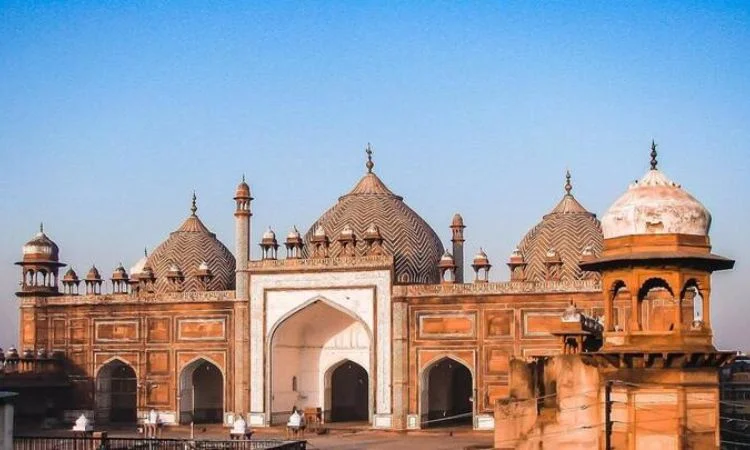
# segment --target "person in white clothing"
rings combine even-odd
[[[291,434],[294,438],[298,435],[300,430],[302,426],[303,420],[302,415],[300,414],[295,406],[292,411],[292,413],[289,417],[287,425],[287,430],[288,434]]]

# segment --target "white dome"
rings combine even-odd
[[[148,257],[147,256],[143,256],[129,269],[129,273],[131,277],[138,274],[142,273],[148,259]]]
[[[641,180],[631,184],[626,192],[612,204],[601,220],[603,235],[607,239],[630,235],[679,234],[707,236],[710,228],[711,216],[708,210],[697,200],[680,186],[672,181],[662,172],[656,169],[650,169]]]

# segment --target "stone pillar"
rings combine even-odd
[[[247,264],[250,258],[250,242],[251,220],[250,199],[240,198],[236,198],[237,208],[234,214],[235,218],[235,247],[236,269],[236,298],[242,300],[247,300],[248,279]]]
[[[408,408],[408,332],[407,328],[408,314],[408,309],[404,298],[394,299],[392,304],[393,310],[392,326],[393,346],[392,354],[393,358],[392,384],[393,388],[393,429],[403,429],[407,428],[406,419]]]
[[[450,227],[452,232],[452,253],[456,266],[455,279],[455,283],[464,283],[464,243],[465,241],[463,231],[465,228],[462,217],[458,214],[455,214]]]

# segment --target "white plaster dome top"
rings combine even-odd
[[[601,220],[604,238],[608,239],[631,235],[678,234],[708,236],[711,222],[710,212],[696,199],[679,185],[671,180],[662,172],[655,168],[655,160],[653,166],[640,180],[631,184],[626,192],[612,204]]]

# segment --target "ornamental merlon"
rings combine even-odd
[[[376,255],[372,256],[351,257],[317,258],[283,259],[278,260],[269,259],[249,261],[247,271],[253,273],[260,273],[283,272],[332,270],[343,270],[352,271],[364,269],[389,269],[393,267],[394,263],[394,258],[390,255]]]
[[[399,285],[393,286],[392,293],[393,297],[453,296],[466,295],[511,294],[532,294],[555,293],[586,292],[602,292],[601,282],[597,280],[567,280],[563,281],[543,281],[533,282],[517,281],[482,283],[460,284],[414,285]]]

